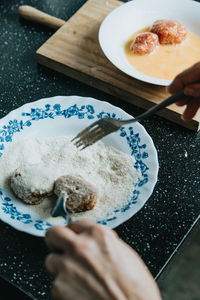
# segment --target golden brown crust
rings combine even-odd
[[[130,47],[130,49],[133,53],[141,55],[150,54],[155,48],[158,43],[158,36],[155,34],[151,32],[145,32],[138,34],[135,39],[132,43]]]
[[[74,176],[67,175],[63,176],[62,176],[56,180],[55,185],[54,192],[58,197],[63,191],[67,193],[67,195],[66,208],[71,212],[82,212],[84,211],[93,209],[98,199],[98,193],[94,186],[82,179]]]
[[[160,44],[166,44],[164,45],[171,44],[179,44],[183,42],[186,39],[187,35],[187,31],[186,27],[179,23],[174,21],[168,20],[158,20],[154,22],[150,30],[152,32],[158,35]]]

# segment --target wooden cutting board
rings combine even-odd
[[[68,21],[55,32],[56,33],[40,47],[37,52],[37,59],[40,64],[69,76],[87,84],[131,103],[142,108],[147,109],[169,96],[165,87],[158,86],[142,82],[127,75],[119,70],[106,58],[101,49],[98,40],[98,33],[100,25],[106,16],[115,8],[124,3],[116,0],[88,0]],[[161,116],[171,121],[193,130],[197,131],[200,119],[200,113],[190,122],[183,122],[180,117],[183,109],[174,104],[158,113]]]

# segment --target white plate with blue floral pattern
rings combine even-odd
[[[110,117],[126,119],[132,117],[121,109],[114,106],[106,102],[100,101],[95,99],[76,96],[56,96],[58,97],[47,98],[23,105],[23,106],[11,112],[6,116],[0,120],[0,160],[10,143],[28,137],[53,136],[74,136],[81,130],[96,120],[105,117]],[[110,228],[114,228],[129,219],[140,210],[149,198],[152,193],[157,180],[158,170],[158,162],[157,153],[152,140],[142,125],[135,122],[133,126],[125,126],[117,132],[109,135],[102,140],[107,145],[111,145],[122,151],[135,157],[136,161],[135,167],[140,168],[142,175],[138,183],[134,186],[131,200],[124,206],[114,212],[114,216],[98,222]],[[24,204],[5,190],[0,187],[0,219],[18,230],[37,236],[44,236],[47,229],[53,225],[44,220],[35,212],[31,210]]]

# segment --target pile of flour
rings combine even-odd
[[[95,221],[101,220],[111,215],[114,210],[122,207],[130,200],[134,186],[140,176],[140,172],[133,167],[135,162],[134,158],[110,146],[106,146],[100,141],[82,151],[78,150],[70,141],[71,137],[61,137],[47,137],[26,139],[11,143],[0,159],[0,188],[9,187],[9,179],[12,173],[22,164],[42,164],[47,173],[51,169],[52,179],[52,183],[59,177],[65,175],[81,176],[86,181],[87,181],[97,188],[99,193],[99,199],[95,207],[90,211],[71,214],[73,219],[85,218],[89,218]],[[53,224],[65,223],[62,218],[51,218],[50,212],[55,203],[56,197],[45,199],[41,204],[33,205],[26,205],[31,209],[37,212],[44,220]]]

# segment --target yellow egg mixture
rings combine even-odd
[[[127,42],[125,46],[125,50],[126,56],[130,64],[138,71],[146,75],[160,79],[173,80],[175,76],[184,70],[200,60],[200,38],[192,32],[188,31],[188,35],[185,41],[182,42],[182,44],[172,45],[158,45],[152,53],[148,55],[141,55],[135,54],[130,51],[130,46],[132,42],[135,38],[137,34],[142,32],[149,31],[148,27],[133,34]]]

